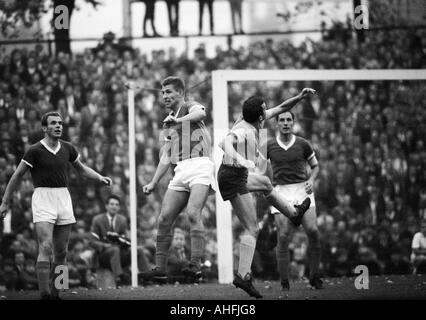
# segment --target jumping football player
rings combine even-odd
[[[245,231],[241,238],[239,249],[240,255],[238,269],[233,282],[235,286],[241,288],[251,296],[258,298],[263,297],[252,285],[251,266],[255,250],[258,231],[256,212],[250,192],[257,191],[263,192],[268,202],[276,207],[297,226],[300,225],[303,215],[309,207],[310,203],[309,196],[299,206],[294,207],[288,203],[274,190],[271,182],[268,177],[255,173],[249,173],[249,169],[254,169],[261,155],[259,151],[259,130],[263,127],[264,121],[291,109],[300,101],[311,94],[316,93],[313,89],[305,88],[296,96],[285,101],[276,107],[266,110],[266,105],[262,97],[252,97],[243,102],[242,118],[237,121],[220,145],[224,152],[223,160],[218,172],[218,179],[219,189],[224,200],[230,200],[233,208]]]
[[[185,101],[185,83],[180,77],[168,77],[162,81],[162,94],[166,108],[171,112],[164,120],[165,136],[166,142],[163,148],[161,157],[152,181],[143,187],[144,194],[150,194],[167,171],[171,164],[174,168],[174,177],[170,182],[163,201],[158,221],[158,228],[155,260],[157,265],[152,271],[141,274],[142,278],[166,281],[167,277],[166,271],[168,254],[172,239],[172,226],[185,207],[190,222],[191,254],[189,267],[183,271],[187,276],[197,280],[202,277],[201,268],[201,261],[203,257],[205,244],[204,237],[204,228],[201,218],[201,212],[210,193],[215,191],[214,164],[211,158],[211,138],[204,123],[206,116],[206,107],[194,101]]]

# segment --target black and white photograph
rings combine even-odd
[[[419,0],[0,0],[0,304],[15,301],[59,300],[90,301],[138,300],[145,306],[153,305],[161,318],[261,318],[274,308],[284,309],[299,300],[308,306],[314,302],[426,300],[426,1]]]

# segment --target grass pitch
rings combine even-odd
[[[408,275],[406,276],[370,276],[369,283],[369,289],[357,290],[354,284],[355,278],[324,278],[324,290],[313,290],[305,280],[290,282],[291,290],[286,292],[281,291],[281,287],[279,281],[265,281],[257,280],[253,283],[263,296],[263,300],[393,300],[426,300],[426,275]],[[206,283],[208,284],[198,284],[152,285],[134,288],[130,287],[124,287],[117,289],[100,290],[80,288],[72,288],[60,294],[63,300],[231,300],[235,301],[246,300],[254,300],[243,291],[229,284]],[[0,294],[0,300],[39,300],[38,291],[25,291],[16,292],[3,290]]]

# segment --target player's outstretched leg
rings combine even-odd
[[[295,205],[296,211],[296,216],[290,219],[294,226],[299,227],[302,222],[303,218],[305,214],[308,210],[310,206],[311,202],[311,199],[308,197],[304,199],[304,201],[299,205]]]
[[[171,229],[173,224],[180,213],[184,208],[188,200],[189,194],[188,192],[179,191],[168,189],[164,197],[158,223],[158,228],[155,259],[156,261],[156,265],[151,271],[139,273],[139,276],[145,280],[155,280],[161,282],[167,282],[167,264],[168,254],[172,239]]]
[[[299,206],[293,206],[280,195],[273,187],[271,182],[269,178],[265,176],[257,174],[249,174],[247,186],[248,190],[252,192],[257,191],[262,191],[267,201],[273,206],[281,213],[287,217],[296,227],[300,226],[304,214],[308,209],[310,205],[310,199],[308,198],[303,201]]]
[[[296,227],[300,226],[302,222],[302,219],[305,213],[309,208],[311,201],[308,196],[300,205],[295,205],[290,212],[289,208],[290,204],[282,198],[276,190],[272,190],[268,195],[265,195],[265,197],[271,205],[275,207],[281,213],[287,217],[293,224]],[[291,211],[291,215],[289,214]]]

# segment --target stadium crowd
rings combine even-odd
[[[424,47],[425,31],[387,30],[366,33],[364,42],[360,43],[348,34],[335,34],[317,42],[308,39],[297,47],[287,40],[278,41],[270,39],[251,43],[247,47],[227,48],[217,47],[214,57],[208,57],[202,45],[195,50],[193,58],[178,54],[174,49],[154,51],[150,56],[136,49],[107,42],[73,55],[61,53],[50,57],[39,44],[32,50],[18,49],[0,58],[0,195],[27,147],[42,138],[40,118],[45,111],[58,110],[64,117],[64,139],[72,141],[86,164],[114,180],[111,188],[78,181],[72,171],[70,189],[77,221],[71,236],[69,252],[70,285],[94,286],[95,273],[91,260],[93,251],[88,240],[92,217],[104,211],[105,198],[111,193],[120,195],[123,201],[122,213],[128,217],[129,192],[128,187],[128,102],[124,84],[129,80],[137,81],[144,89],[136,92],[136,134],[138,243],[153,263],[156,221],[171,172],[162,181],[153,195],[145,196],[141,188],[152,179],[158,160],[160,131],[166,114],[161,102],[160,81],[168,75],[182,76],[188,84],[188,98],[199,101],[211,109],[210,71],[217,69],[404,69],[426,67]],[[413,81],[328,81],[316,83],[288,82],[239,82],[230,84],[229,102],[231,123],[240,113],[243,99],[254,94],[265,95],[271,106],[293,95],[300,87],[311,86],[317,90],[319,96],[296,108],[297,133],[311,141],[317,153],[321,169],[315,188],[322,245],[321,269],[324,276],[350,276],[357,264],[368,264],[371,274],[407,274],[413,272],[410,260],[412,238],[420,229],[420,221],[426,218],[426,152],[425,148],[426,98],[424,83]],[[32,184],[27,176],[14,195],[11,213],[0,226],[0,284],[15,289],[30,289],[34,287],[34,264],[37,254],[37,244],[34,238],[31,211]],[[253,266],[255,277],[276,279],[274,243],[275,229],[263,200],[259,198],[258,205],[261,230],[256,256]],[[217,261],[216,228],[214,196],[210,196],[203,212],[203,220],[207,229],[206,262],[213,280]],[[304,276],[307,239],[302,232],[296,232],[291,247],[293,277]],[[183,215],[175,225],[188,231],[188,224]],[[234,233],[237,238],[240,227],[235,221]],[[268,127],[272,136],[275,124],[272,120]],[[211,111],[206,124],[212,130]]]

